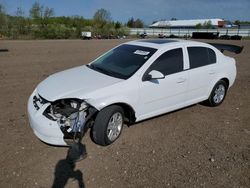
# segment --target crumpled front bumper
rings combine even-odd
[[[49,103],[42,106],[37,110],[34,105],[33,102],[33,98],[36,94],[36,89],[31,95],[28,101],[28,113],[29,121],[35,135],[42,141],[49,144],[61,146],[65,146],[69,145],[64,141],[64,135],[60,129],[59,126],[57,122],[49,119],[43,115],[44,110],[48,107]]]

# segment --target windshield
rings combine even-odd
[[[156,49],[152,48],[144,47],[140,46],[130,45],[124,44],[110,51],[99,58],[89,65],[87,66],[90,68],[99,72],[115,77],[123,79],[126,79],[133,75],[156,51]]]

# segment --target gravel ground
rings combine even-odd
[[[26,111],[27,99],[38,83],[51,74],[68,68],[87,63],[105,51],[124,41],[120,40],[92,40],[88,41],[72,40],[15,41],[1,41],[0,42],[0,49],[8,48],[9,52],[0,52],[0,133],[0,187],[52,187],[80,187],[188,187],[250,187],[250,41],[217,41],[223,43],[245,45],[244,52],[238,55],[228,54],[236,58],[238,71],[236,82],[229,92],[225,101],[221,106],[214,108],[207,107],[199,104],[138,123],[130,127],[125,127],[119,140],[107,147],[101,147],[94,144],[88,134],[84,139],[88,153],[87,158],[75,164],[70,164],[66,162],[67,148],[48,146],[37,139],[30,128]]]

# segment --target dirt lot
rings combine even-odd
[[[94,144],[88,135],[83,139],[87,147],[88,157],[74,166],[70,166],[66,161],[67,148],[49,146],[39,141],[32,132],[28,122],[26,108],[28,97],[39,82],[51,74],[68,68],[87,63],[98,55],[123,41],[119,40],[93,40],[89,41],[73,40],[64,40],[52,41],[0,41],[0,49],[7,48],[10,52],[0,52],[0,141],[0,187],[49,187],[53,185],[67,185],[64,187],[79,187],[79,184],[88,187],[227,187],[250,187],[250,41],[218,41],[226,43],[236,44],[245,46],[243,53],[239,55],[229,54],[236,57],[238,72],[237,79],[235,84],[228,93],[227,98],[221,106],[215,108],[211,108],[198,104],[184,109],[142,122],[128,128],[124,128],[123,133],[118,141],[107,147],[101,147]]]

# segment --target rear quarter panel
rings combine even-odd
[[[208,96],[209,96],[215,84],[220,80],[224,78],[227,78],[229,81],[229,88],[232,86],[235,80],[236,76],[236,70],[235,59],[231,57],[226,56],[216,49],[217,62],[216,65],[216,73],[213,80],[212,79],[211,85],[208,92]]]

